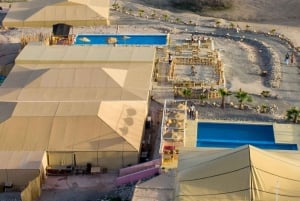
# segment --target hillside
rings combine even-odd
[[[205,9],[200,12],[201,15],[203,15],[221,18],[237,21],[259,22],[262,23],[272,23],[280,25],[287,25],[298,26],[300,22],[300,0],[232,0],[232,8],[223,10],[210,10]],[[163,9],[172,11],[176,10],[181,13],[184,10],[180,10],[174,8],[174,3],[178,5],[180,3],[186,4],[187,0],[133,0],[127,2],[135,2]],[[194,0],[195,4],[201,0]],[[194,11],[198,9],[193,8]],[[228,0],[223,1],[228,2]],[[201,9],[199,7],[199,12]],[[184,8],[184,6],[181,7]]]

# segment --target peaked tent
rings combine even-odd
[[[68,46],[47,46],[34,43],[27,45],[17,57],[16,64],[0,88],[0,150],[20,151],[27,150],[32,151],[47,150],[49,165],[72,165],[75,159],[77,165],[84,165],[90,163],[111,169],[115,169],[137,163],[139,156],[141,140],[148,109],[148,103],[155,52],[155,47]],[[16,135],[20,140],[16,142]]]
[[[31,0],[33,1],[15,3],[13,4],[3,21],[3,26],[8,27],[39,27],[43,26],[48,27],[52,26],[53,24],[62,23],[69,24],[73,26],[86,26],[105,25],[109,25],[109,12],[110,4],[109,0]]]
[[[134,192],[132,199],[132,201],[154,201],[158,200],[169,201],[173,201],[174,191],[175,175],[172,170],[168,173],[162,174],[142,183],[138,183],[135,187]]]
[[[192,152],[188,152],[180,154],[180,159],[178,167],[176,196],[176,200],[184,201],[185,200],[191,201],[195,200],[212,201],[248,201],[269,200],[292,201],[300,200],[300,158],[299,153],[295,154],[291,153],[292,157],[283,158],[279,152],[269,152],[247,145],[235,149],[223,150],[216,153],[210,153],[206,155],[200,151]]]

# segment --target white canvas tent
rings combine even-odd
[[[31,0],[33,1],[22,2],[13,4],[3,21],[3,26],[10,27],[32,27],[51,26],[58,23],[64,23],[69,24],[75,26],[86,26],[105,25],[109,25],[109,7],[110,5],[109,0]]]
[[[25,47],[16,60],[16,64],[0,88],[0,106],[3,110],[0,115],[0,150],[28,150],[33,151],[46,150],[48,154],[49,165],[53,166],[60,165],[83,165],[88,162],[98,166],[114,169],[137,163],[140,150],[140,145],[148,109],[148,103],[155,52],[154,47],[64,46],[49,46],[32,44]]]
[[[225,150],[221,150],[214,153],[207,153],[199,151],[181,153],[178,167],[177,184],[177,188],[175,198],[182,201],[186,200],[191,201],[195,200],[212,201],[251,201],[262,200],[295,201],[300,199],[300,157],[298,152],[285,153],[285,157],[279,152],[264,151],[251,146],[243,146],[235,149]]]

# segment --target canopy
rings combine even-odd
[[[109,10],[110,4],[109,0],[33,0],[30,1],[14,3],[3,21],[3,26],[12,26],[19,27],[26,26],[33,27],[48,26],[48,27],[58,23],[64,23],[69,24],[74,26],[109,25]]]
[[[132,201],[153,201],[157,200],[170,201],[174,200],[174,181],[175,179],[174,174],[171,170],[169,174],[162,174],[142,183],[138,183],[135,187],[134,192],[132,199]]]
[[[151,47],[134,47],[68,46],[50,46],[29,44],[22,51],[16,60],[16,64],[0,88],[0,150],[35,150],[58,151],[94,151],[139,152],[145,119],[147,115],[149,92],[151,85],[151,81],[155,48]]]
[[[176,200],[187,200],[191,201],[195,200],[216,201],[223,200],[221,201],[267,200],[295,201],[300,199],[300,156],[298,152],[294,153],[290,152],[291,157],[287,157],[288,153],[285,153],[285,157],[282,157],[280,152],[276,152],[264,151],[254,147],[246,145],[235,149],[225,150],[218,151],[214,153],[210,152],[206,154],[200,151],[189,152],[181,153],[178,168],[177,181]]]

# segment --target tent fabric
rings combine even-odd
[[[155,48],[151,47],[128,47],[125,55],[125,47],[54,46],[48,46],[33,44],[29,44],[22,51],[16,60],[16,64],[0,88],[0,109],[2,108],[0,115],[0,150],[16,151],[47,151],[51,159],[56,165],[65,160],[61,153],[78,153],[78,160],[83,164],[83,157],[79,154],[94,152],[98,155],[86,158],[97,162],[101,155],[106,158],[101,152],[107,153],[111,156],[116,158],[116,165],[121,166],[120,163],[132,164],[137,162],[138,155],[148,108],[149,91],[151,87],[151,81]],[[142,54],[151,54],[146,57]],[[72,157],[68,162],[73,161]],[[15,139],[17,135],[19,140]]]
[[[0,170],[11,169],[40,169],[43,164],[43,159],[45,156],[45,152],[43,151],[0,151],[0,160],[5,162],[0,163]]]
[[[27,186],[29,182],[38,176],[40,181],[43,177],[47,163],[46,153],[43,151],[0,151],[0,160],[6,162],[0,163],[0,183],[4,184],[5,183],[9,183],[13,184],[14,188],[23,188]]]
[[[207,201],[228,200],[281,200],[288,201],[300,199],[300,161],[292,158],[284,158],[276,152],[267,152],[251,146],[246,145],[235,149],[223,150],[216,153],[210,153],[206,155],[202,153],[193,152],[180,154],[177,177],[176,200],[203,200]]]
[[[80,1],[76,0],[33,0],[31,1],[14,3],[9,11],[3,21],[3,26],[13,26],[20,27],[27,26],[32,27],[39,26],[51,26],[58,23],[65,23],[74,26],[109,25],[109,10],[110,4],[109,0],[84,0]]]
[[[173,201],[174,199],[174,193],[175,173],[171,172],[169,173],[162,174],[147,181],[140,183],[135,186],[134,193],[132,199],[132,201],[154,201],[158,200],[169,201]]]
[[[34,179],[30,181],[26,188],[21,192],[21,195],[22,201],[29,201],[36,200],[40,197],[42,189],[41,188],[41,181],[39,176]]]

